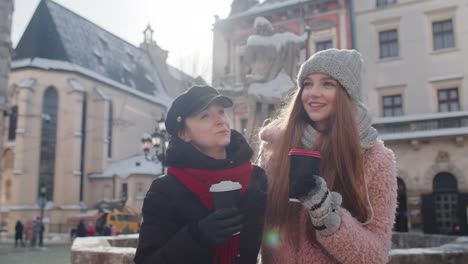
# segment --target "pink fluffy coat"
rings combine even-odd
[[[383,142],[379,140],[373,147],[364,152],[364,168],[369,197],[374,211],[374,218],[368,225],[361,225],[345,208],[340,209],[342,222],[337,232],[330,236],[326,237],[317,233],[315,237],[311,234],[312,230],[307,230],[307,221],[310,221],[307,211],[303,210],[301,214],[296,217],[301,232],[299,237],[289,238],[295,241],[299,241],[300,248],[296,248],[285,240],[280,238],[276,246],[265,245],[262,249],[263,264],[291,264],[328,263],[355,264],[360,263],[369,263],[376,264],[388,262],[388,255],[391,245],[391,237],[396,207],[397,189],[395,170],[395,160],[393,152],[384,146]],[[264,147],[268,148],[270,142],[275,139],[275,130],[264,130],[261,136]],[[264,167],[269,175],[268,162],[266,162]]]

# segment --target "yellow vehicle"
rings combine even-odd
[[[83,214],[76,215],[69,217],[67,221],[71,229],[70,233],[72,237],[76,236],[76,228],[79,222],[83,221],[87,227],[88,223],[95,227],[96,235],[107,236],[111,235],[111,226],[114,227],[115,234],[123,234],[138,233],[140,226],[140,220],[139,215],[131,211],[127,210],[120,211],[116,210],[108,212],[99,212],[96,210],[95,212],[91,211],[87,213]]]
[[[123,234],[138,233],[140,226],[140,220],[138,215],[129,212],[125,212],[113,211],[114,212],[100,213],[96,221],[95,228],[98,235],[110,235],[106,229],[109,227],[109,229],[112,225],[115,229],[116,234]]]

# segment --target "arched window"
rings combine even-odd
[[[39,173],[38,195],[40,192],[40,187],[46,187],[46,196],[47,200],[53,200],[55,165],[56,145],[57,125],[58,103],[58,95],[56,89],[52,87],[48,87],[43,96],[41,131],[40,156]]]
[[[433,180],[433,188],[434,192],[450,192],[454,191],[456,192],[458,190],[457,185],[457,181],[455,177],[451,174],[446,172],[443,172],[436,175]]]

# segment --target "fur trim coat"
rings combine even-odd
[[[386,263],[391,246],[391,238],[397,199],[397,185],[395,171],[395,158],[393,152],[384,146],[382,141],[378,140],[374,146],[364,151],[364,169],[369,198],[374,212],[374,218],[369,224],[363,225],[351,215],[349,211],[343,208],[339,209],[342,221],[338,230],[332,236],[322,236],[318,233],[311,235],[312,230],[308,229],[309,214],[305,208],[295,219],[300,227],[300,232],[298,237],[279,238],[279,242],[274,246],[269,246],[265,244],[262,248],[262,254],[263,264],[278,264],[339,263],[346,264],[369,263],[375,264]],[[271,143],[276,137],[277,130],[267,129],[262,132],[263,147],[268,149]],[[271,178],[268,161],[262,163],[268,174]],[[298,241],[299,248],[295,248],[289,241]]]

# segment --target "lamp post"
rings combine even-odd
[[[147,160],[151,160],[154,161],[159,160],[161,163],[161,173],[164,174],[165,172],[165,154],[168,142],[167,132],[165,125],[165,118],[163,114],[158,121],[158,126],[156,127],[154,132],[150,135],[146,133],[142,137],[141,141],[143,145],[143,151],[145,156]],[[151,147],[154,147],[155,153],[153,156],[149,157],[151,151]]]
[[[42,240],[43,233],[42,235],[43,229],[43,225],[44,209],[47,201],[46,196],[46,188],[45,186],[41,186],[39,195],[38,199],[38,203],[40,210],[40,217],[39,224],[40,228],[39,241],[39,246],[43,246],[43,238]]]
[[[307,34],[305,49],[306,49],[305,52],[306,56],[305,60],[307,61],[310,56],[309,43],[311,32],[312,30],[310,26],[308,25],[307,24],[304,28],[304,29]]]

